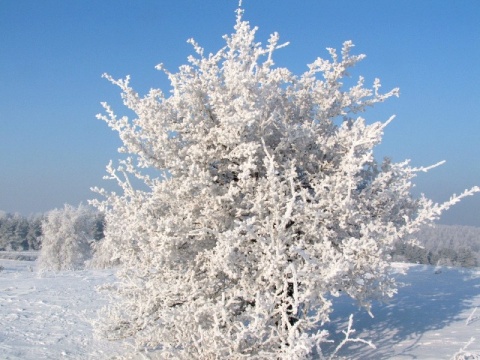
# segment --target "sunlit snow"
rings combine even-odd
[[[330,327],[334,340],[341,341],[341,332],[345,327],[350,313],[354,313],[355,336],[370,340],[377,346],[375,350],[363,344],[351,344],[340,351],[339,355],[349,359],[451,359],[473,336],[476,340],[465,349],[470,353],[480,352],[480,310],[475,310],[480,304],[480,271],[457,268],[436,268],[432,266],[395,264],[396,270],[405,269],[407,273],[396,277],[405,284],[389,304],[376,304],[373,308],[374,319],[359,309],[346,297],[341,297],[337,300]],[[105,297],[95,289],[98,285],[113,282],[115,278],[113,270],[67,271],[40,275],[34,271],[34,261],[24,261],[0,259],[0,266],[4,267],[0,274],[0,359],[110,359],[125,353],[125,348],[119,343],[106,341],[95,337],[90,320],[96,318],[96,311],[106,303]]]

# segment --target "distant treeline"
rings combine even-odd
[[[26,217],[16,213],[13,214],[0,211],[0,251],[15,251],[38,250],[40,249],[42,240],[42,224],[45,219],[45,214],[39,214]],[[99,240],[103,238],[104,220],[103,213],[91,213],[94,218],[94,236],[95,240]]]
[[[420,246],[398,242],[392,255],[395,261],[423,264],[452,266],[471,267],[477,267],[480,263],[480,227],[449,225],[442,225],[438,224],[433,227],[425,228],[414,236]]]

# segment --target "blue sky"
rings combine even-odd
[[[118,158],[116,151],[120,143],[116,135],[94,116],[102,110],[99,102],[106,101],[121,113],[118,89],[100,76],[105,71],[118,78],[131,74],[133,86],[142,94],[152,87],[169,88],[165,76],[153,67],[161,62],[174,72],[193,51],[186,40],[192,36],[209,52],[214,52],[224,45],[222,35],[233,32],[237,0],[177,1],[129,0],[76,1],[54,0],[0,0],[0,210],[25,214],[48,211],[65,203],[76,204],[96,196],[89,189],[93,186],[109,187],[109,183],[102,179],[108,160]],[[480,2],[476,0],[328,1],[244,0],[245,19],[259,27],[258,40],[265,43],[271,32],[278,31],[282,39],[291,45],[277,53],[276,63],[300,74],[317,56],[328,57],[325,47],[340,48],[344,40],[353,40],[357,52],[368,56],[351,75],[355,78],[362,74],[370,84],[378,76],[385,90],[399,86],[401,98],[389,100],[364,116],[370,121],[385,120],[393,113],[398,117],[387,127],[383,143],[377,149],[378,156],[389,155],[395,162],[411,158],[414,165],[429,165],[445,159],[445,165],[417,178],[416,192],[423,192],[436,201],[446,200],[451,194],[480,183]],[[480,195],[462,202],[441,218],[442,223],[480,226]]]

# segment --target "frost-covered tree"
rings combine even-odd
[[[42,223],[42,241],[40,253],[37,262],[37,267],[39,271],[53,270],[74,270],[81,269],[85,266],[85,262],[91,257],[91,244],[94,240],[94,234],[96,215],[92,208],[82,205],[75,207],[66,204],[63,209],[56,209],[47,213]]]
[[[42,215],[40,214],[34,215],[27,218],[17,213],[11,214],[0,211],[0,250],[11,250],[15,251],[30,250],[38,250],[41,234],[41,227]]]
[[[364,77],[347,89],[343,84],[349,70],[365,56],[351,54],[352,42],[345,42],[340,54],[328,48],[331,60],[317,58],[301,76],[274,64],[273,55],[280,47],[278,34],[272,34],[265,47],[255,40],[256,29],[242,18],[243,10],[238,10],[234,34],[224,37],[227,46],[209,56],[191,39],[196,54],[174,74],[159,66],[168,75],[172,89],[169,96],[154,88],[143,98],[130,87],[128,77],[124,80],[108,79],[121,88],[124,104],[136,113],[137,119],[118,118],[108,105],[104,104],[106,114],[100,116],[123,140],[122,153],[130,154],[117,166],[108,165],[108,177],[117,181],[122,191],[118,193],[95,189],[106,198],[96,204],[106,215],[105,241],[120,264],[119,284],[114,288],[118,301],[105,310],[103,331],[109,338],[133,338],[139,348],[159,353],[159,358],[210,359],[302,359],[311,356],[328,337],[321,325],[328,321],[334,299],[342,290],[368,309],[371,300],[393,296],[397,286],[389,271],[389,255],[395,242],[438,218],[441,212],[462,198],[479,190],[473,188],[443,204],[436,204],[424,197],[413,198],[410,192],[415,174],[429,168],[412,168],[408,162],[375,161],[373,149],[380,141],[387,121],[369,123],[360,116],[367,108],[398,94],[398,89],[381,94],[379,79],[375,80],[371,89],[364,86]]]
[[[32,216],[28,219],[29,225],[28,232],[26,236],[26,241],[28,245],[28,249],[33,250],[40,250],[40,244],[42,233],[41,226],[43,219],[43,214],[37,214]]]
[[[116,267],[120,264],[119,256],[116,248],[116,244],[108,239],[107,240],[104,238],[105,224],[104,214],[100,213],[100,217],[97,219],[96,234],[99,238],[96,242],[92,243],[92,250],[93,254],[92,258],[88,262],[88,267],[92,269],[102,269]],[[117,226],[117,224],[112,224],[112,226]]]

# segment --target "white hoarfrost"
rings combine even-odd
[[[107,337],[133,339],[138,348],[160,358],[185,359],[303,359],[320,353],[328,334],[321,327],[327,322],[336,296],[341,292],[350,296],[368,309],[372,299],[391,297],[396,291],[396,284],[389,270],[392,244],[438,218],[441,212],[461,198],[480,190],[473,188],[443,204],[436,204],[425,198],[412,198],[410,192],[415,174],[426,169],[412,168],[408,163],[376,162],[373,149],[380,141],[387,122],[368,123],[359,115],[369,107],[398,94],[398,89],[381,94],[379,79],[374,80],[373,89],[365,88],[362,76],[351,88],[345,88],[343,82],[350,69],[365,56],[351,54],[352,42],[345,42],[340,54],[328,48],[332,60],[317,59],[299,77],[273,63],[273,54],[280,47],[278,34],[273,34],[265,47],[255,40],[256,29],[242,19],[242,10],[238,10],[234,34],[224,37],[227,45],[215,54],[204,55],[204,50],[191,39],[196,54],[174,74],[159,66],[169,77],[172,89],[168,96],[155,89],[142,98],[129,85],[129,78],[118,80],[105,76],[121,88],[124,104],[136,113],[137,119],[118,118],[106,103],[106,114],[99,117],[118,133],[124,144],[120,151],[129,155],[118,167],[108,166],[109,177],[117,181],[122,190],[119,194],[97,189],[106,199],[95,203],[106,215],[105,248],[115,251],[109,257],[120,263],[118,285],[112,288],[117,300],[104,310],[102,330]]]
[[[56,209],[48,212],[42,223],[42,241],[41,248],[37,263],[37,267],[39,271],[78,270],[84,268],[86,263],[92,256],[92,250],[91,245],[94,240],[95,214],[92,209],[82,205],[75,207],[66,204],[63,209]]]

